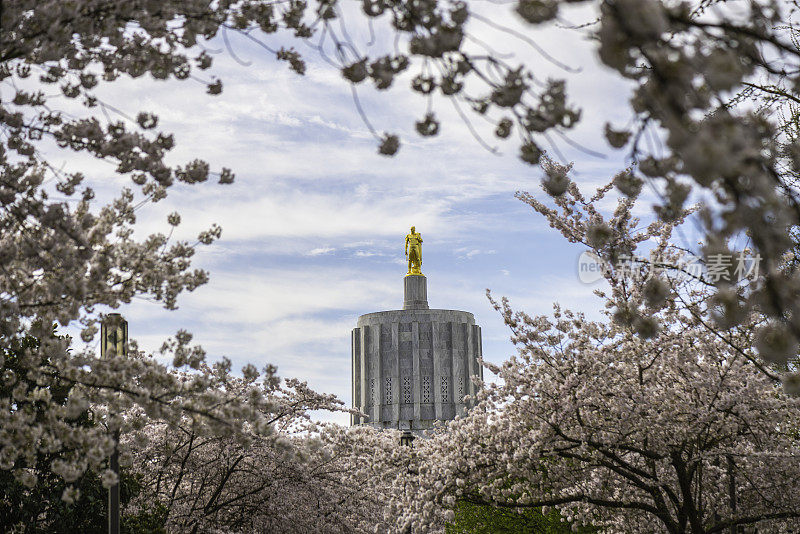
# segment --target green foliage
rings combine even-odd
[[[458,501],[454,510],[455,516],[453,522],[446,525],[446,534],[571,534],[575,532],[583,534],[592,534],[600,531],[593,527],[579,527],[574,532],[571,523],[563,520],[557,510],[551,510],[546,514],[542,514],[541,509],[511,509],[463,501]]]
[[[166,506],[160,502],[156,502],[151,509],[139,511],[136,515],[123,513],[121,520],[121,532],[127,534],[166,534],[166,530],[164,526],[167,516],[168,510]]]
[[[63,480],[38,468],[39,483],[31,490],[18,483],[9,471],[0,469],[0,532],[70,534],[75,533],[90,534],[107,532],[108,510],[108,490],[103,487],[99,477],[95,472],[87,471],[75,485],[80,491],[80,498],[68,505],[60,499],[66,486]],[[144,533],[163,533],[167,510],[161,503],[155,503],[151,509],[138,511],[134,514],[125,514],[124,506],[142,490],[138,479],[122,470],[121,477],[122,532],[133,534]]]
[[[67,485],[61,477],[54,474],[50,467],[53,460],[72,453],[69,449],[64,447],[51,453],[38,452],[33,463],[18,458],[13,468],[30,468],[37,477],[37,484],[31,488],[26,487],[14,477],[12,469],[0,469],[0,532],[70,534],[74,533],[91,534],[108,532],[108,490],[104,488],[97,472],[89,470],[72,485],[80,491],[80,496],[73,504],[68,504],[61,499]],[[27,374],[21,360],[39,347],[39,340],[28,336],[20,342],[3,349],[0,370],[4,379],[0,384],[0,397],[12,398],[11,390],[19,383],[25,383],[28,388],[43,387]],[[154,533],[165,532],[163,527],[166,517],[166,508],[158,502],[152,509],[122,516],[122,531],[128,533]],[[122,508],[141,491],[140,480],[123,469],[120,474],[120,497]],[[52,403],[65,405],[73,385],[57,378],[44,387],[50,392]],[[44,404],[39,401],[31,403],[16,401],[13,409],[33,411],[39,419],[44,416]],[[97,425],[86,411],[76,419],[76,426],[88,428]],[[43,366],[50,365],[45,355],[41,356]]]

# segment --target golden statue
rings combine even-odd
[[[423,240],[420,233],[417,233],[414,226],[412,226],[405,239],[405,253],[408,260],[408,275],[422,275],[421,271],[422,255],[421,248]]]

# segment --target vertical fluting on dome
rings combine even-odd
[[[475,396],[476,388],[470,377],[483,377],[480,361],[482,357],[481,330],[471,313],[464,311],[429,308],[427,298],[427,280],[423,274],[409,274],[404,277],[404,294],[403,309],[371,313],[360,316],[351,336],[352,386],[353,406],[367,416],[351,416],[351,424],[370,424],[377,427],[419,430],[430,428],[436,420],[450,420],[463,413],[470,407],[470,401],[465,401],[464,396]]]

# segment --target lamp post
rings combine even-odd
[[[119,313],[111,313],[106,316],[101,325],[101,358],[108,359],[125,355],[127,351],[128,339],[128,323]],[[119,428],[114,430],[114,450],[110,458],[109,467],[117,476],[117,481],[109,490],[108,508],[109,512],[108,530],[109,534],[120,534],[120,501],[119,462],[117,446],[119,440]]]

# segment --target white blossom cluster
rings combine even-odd
[[[627,149],[633,166],[619,174],[614,182],[621,194],[636,197],[645,181],[651,181],[661,197],[653,211],[663,222],[674,223],[686,216],[684,205],[694,192],[704,192],[710,200],[698,215],[707,239],[699,258],[708,267],[718,258],[731,255],[730,242],[745,235],[752,253],[760,258],[760,275],[742,289],[728,276],[713,276],[711,282],[722,301],[737,293],[738,303],[720,308],[716,325],[724,329],[736,327],[753,310],[767,318],[761,327],[759,353],[766,362],[786,361],[785,352],[797,346],[800,335],[800,277],[795,267],[797,251],[798,201],[798,77],[800,57],[794,20],[798,13],[796,3],[775,0],[671,2],[658,0],[604,0],[595,2],[601,17],[591,27],[597,40],[599,60],[636,84],[629,104],[634,116],[633,126],[622,129],[606,125],[605,136],[612,148]],[[520,1],[518,12],[532,24],[555,20],[568,1]],[[610,228],[595,225],[588,236],[598,245],[608,238]],[[543,183],[550,194],[559,195],[566,187],[551,188],[552,177]],[[786,374],[787,384],[800,380],[796,374]]]
[[[636,274],[629,267],[605,271],[611,293],[597,292],[607,302],[606,321],[593,321],[556,305],[551,318],[513,311],[506,299],[493,303],[511,330],[520,354],[500,365],[484,364],[498,376],[497,383],[484,384],[477,396],[477,408],[417,445],[408,458],[408,468],[391,487],[390,509],[397,519],[392,531],[440,530],[445,522],[452,521],[459,501],[511,509],[554,508],[573,526],[590,525],[611,532],[719,532],[738,527],[785,533],[800,529],[800,496],[795,489],[799,466],[800,383],[787,374],[780,389],[779,373],[797,366],[797,347],[787,343],[788,335],[764,339],[765,314],[741,308],[742,287],[721,291],[708,281],[695,279],[676,270],[686,252],[671,245],[672,232],[690,212],[684,209],[672,223],[657,220],[644,228],[631,213],[637,195],[621,198],[610,217],[597,207],[614,185],[614,180],[587,199],[568,177],[568,168],[549,162],[545,171],[564,187],[550,208],[527,193],[517,194],[569,240],[586,245],[600,258],[635,257],[639,247],[649,246],[654,257],[664,258],[663,264],[641,263]],[[763,344],[781,348],[780,357],[763,362]],[[385,453],[379,457],[389,472],[396,472],[397,460]],[[725,332],[719,327],[730,314],[738,318]]]
[[[673,232],[693,213],[707,214],[700,205],[684,209],[668,222],[658,218],[645,227],[631,212],[640,192],[634,192],[619,199],[611,217],[606,216],[596,207],[620,181],[620,174],[588,199],[568,177],[569,168],[550,161],[544,166],[547,174],[567,178],[564,191],[553,197],[554,209],[525,192],[518,193],[517,197],[530,205],[569,241],[586,245],[603,268],[600,271],[612,290],[608,295],[600,291],[595,292],[607,300],[606,307],[613,310],[613,319],[645,338],[654,337],[662,326],[658,314],[673,298],[705,328],[718,335],[727,330],[730,344],[735,338],[737,349],[772,380],[782,379],[787,393],[798,395],[798,345],[788,324],[774,321],[768,310],[752,302],[754,292],[765,283],[763,257],[749,249],[734,252],[718,240],[711,240],[697,253],[672,243]],[[792,262],[784,258],[780,270],[792,271]],[[649,246],[646,253],[637,253],[637,247]],[[547,183],[542,183],[543,190],[550,192]]]
[[[552,319],[512,311],[505,302],[497,304],[511,330],[521,353],[500,366],[489,366],[502,382],[486,386],[475,409],[421,446],[419,471],[408,477],[413,491],[397,493],[395,510],[407,510],[403,517],[418,530],[448,519],[457,500],[521,509],[532,507],[557,508],[565,520],[601,527],[610,532],[716,532],[734,525],[757,527],[759,532],[794,532],[800,527],[800,498],[796,491],[800,451],[795,430],[800,422],[800,402],[776,390],[773,382],[756,370],[751,363],[722,340],[675,309],[662,314],[670,326],[648,341],[613,323],[588,322],[582,315],[556,308]]]
[[[484,364],[498,376],[498,382],[483,385],[476,408],[419,445],[403,486],[395,484],[391,510],[399,516],[395,531],[437,529],[452,517],[458,501],[523,510],[533,507],[558,510],[565,521],[599,527],[610,532],[715,532],[738,526],[769,532],[793,532],[800,528],[800,495],[796,492],[800,454],[797,429],[800,424],[800,400],[777,388],[776,373],[760,365],[752,348],[760,319],[754,315],[741,319],[739,327],[724,335],[709,326],[714,309],[698,307],[698,291],[669,286],[657,277],[654,284],[631,283],[622,272],[609,273],[615,295],[626,294],[634,320],[620,321],[616,301],[609,299],[608,321],[589,321],[581,314],[555,307],[551,318],[513,311],[505,299],[495,305],[509,327],[520,354],[501,365]],[[550,221],[572,231],[580,217],[550,215]],[[632,223],[624,205],[615,214],[615,222]],[[641,322],[655,315],[658,327],[650,328]],[[787,393],[800,394],[797,384],[784,384]],[[592,202],[586,202],[584,214],[593,210]]]
[[[289,379],[284,384],[270,383],[259,391],[271,402],[268,413],[270,432],[251,436],[245,441],[229,436],[209,435],[189,417],[184,417],[177,425],[163,424],[150,425],[139,432],[127,434],[123,441],[123,450],[130,452],[132,470],[141,479],[142,491],[125,512],[152,509],[157,502],[165,512],[165,529],[176,532],[223,532],[227,533],[276,532],[342,533],[371,531],[382,511],[382,495],[358,470],[358,464],[369,464],[366,444],[374,442],[397,446],[390,436],[368,428],[347,430],[335,425],[318,425],[310,421],[309,410],[341,410],[341,402],[328,395],[321,395],[309,390],[305,383]],[[229,390],[239,396],[253,395],[251,383],[234,379]],[[356,450],[353,441],[358,441],[364,450]]]
[[[262,390],[277,380],[270,365],[261,373],[251,365],[243,369],[247,392],[233,391],[230,360],[207,364],[202,348],[191,345],[191,334],[180,331],[160,351],[173,362],[170,368],[139,352],[133,340],[124,355],[103,359],[54,332],[61,327],[77,327],[86,346],[97,340],[102,309],[115,309],[137,297],[160,301],[168,310],[176,307],[178,295],[207,282],[207,272],[191,267],[195,249],[219,239],[222,230],[216,225],[198,235],[196,242],[172,241],[164,234],[136,237],[137,210],[145,203],[161,201],[174,183],[201,184],[215,174],[222,185],[231,183],[234,175],[227,169],[214,173],[202,159],[171,167],[164,160],[175,143],[170,133],[158,131],[158,117],[148,112],[120,111],[96,97],[95,89],[122,76],[184,79],[211,66],[211,58],[196,45],[198,38],[211,38],[224,27],[243,29],[256,24],[271,32],[271,20],[302,33],[303,23],[281,8],[277,12],[269,2],[169,2],[88,0],[75,2],[29,1],[3,3],[0,35],[0,341],[0,467],[26,489],[36,487],[41,475],[55,475],[68,484],[62,499],[70,504],[80,497],[75,484],[89,471],[99,473],[105,487],[119,480],[107,467],[117,431],[138,435],[152,424],[192,425],[201,436],[224,436],[243,442],[274,433],[275,405]],[[44,148],[53,144],[65,151],[81,152],[113,164],[115,172],[108,180],[131,180],[107,206],[95,201],[95,190],[82,173],[59,169],[42,156]],[[207,92],[218,94],[222,83],[212,79]],[[180,225],[180,214],[171,214],[166,222],[172,227]],[[290,9],[303,11],[305,4],[298,2]],[[74,114],[75,103],[86,113]],[[321,398],[319,409],[330,402]]]

